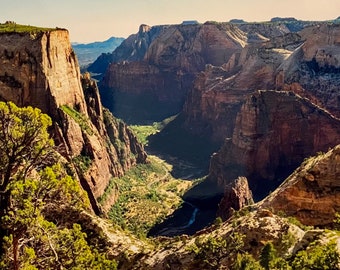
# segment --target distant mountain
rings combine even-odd
[[[121,44],[124,39],[124,38],[111,37],[108,40],[100,42],[95,42],[84,44],[75,42],[71,44],[77,56],[79,63],[80,67],[84,67],[95,61],[102,53],[112,53],[115,49],[117,47]]]

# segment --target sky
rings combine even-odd
[[[231,19],[242,19],[249,22],[267,21],[274,17],[293,17],[304,20],[327,20],[334,19],[340,16],[340,0],[218,0],[0,0],[0,23],[7,21],[14,21],[19,24],[49,27],[59,27],[68,29],[70,33],[70,38],[72,42],[86,43],[105,40],[113,36],[126,38],[131,34],[138,32],[139,25],[146,24],[150,26],[164,24],[178,24],[185,20],[196,20],[202,23],[211,20],[225,23]]]

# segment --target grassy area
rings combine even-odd
[[[130,125],[132,126],[128,126],[132,129],[138,140],[138,141],[144,145],[148,145],[148,137],[158,132],[160,132],[159,131],[156,125]]]
[[[84,115],[72,108],[66,105],[62,105],[60,108],[67,114],[77,122],[83,131],[90,135],[93,135],[93,131],[90,126],[89,123],[89,119],[86,118],[85,115]]]
[[[17,24],[14,22],[7,22],[3,24],[0,24],[0,33],[11,33],[9,32],[24,33],[26,32],[31,33],[43,32],[47,31],[56,30],[56,28],[48,28],[38,27],[27,25],[23,25]]]
[[[148,137],[155,134],[160,131],[168,124],[175,119],[177,115],[174,115],[159,122],[155,122],[151,125],[130,125],[129,127],[132,129],[136,136],[139,141],[140,142],[144,145],[148,145],[149,142]]]
[[[113,188],[119,188],[119,196],[118,200],[113,206],[109,212],[110,219],[115,223],[141,237],[145,237],[150,228],[170,214],[182,203],[181,195],[192,185],[192,182],[174,179],[170,174],[171,166],[155,156],[149,156],[149,164],[140,164],[133,168],[124,176],[120,178],[113,178],[109,186],[99,200],[103,206],[108,199]]]

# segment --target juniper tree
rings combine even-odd
[[[12,103],[0,102],[0,229],[1,233],[0,243],[3,247],[0,259],[0,269],[116,269],[115,261],[110,261],[105,258],[105,254],[101,254],[87,243],[86,236],[79,224],[71,222],[67,225],[47,219],[49,212],[61,209],[71,209],[80,212],[89,204],[84,191],[80,188],[79,183],[67,174],[61,163],[57,159],[53,141],[49,136],[47,129],[51,126],[52,122],[49,116],[32,107],[20,108]]]

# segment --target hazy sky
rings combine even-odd
[[[0,0],[0,23],[10,20],[19,23],[39,26],[67,28],[70,32],[71,41],[84,42],[100,41],[105,40],[112,36],[124,37],[137,32],[140,24],[156,25],[161,24],[175,24],[180,23],[184,20],[197,20],[202,23],[209,20],[221,21],[225,22],[235,18],[251,21],[266,21],[274,17],[293,17],[306,20],[323,20],[334,19],[340,16],[340,0],[219,0],[103,0]]]

